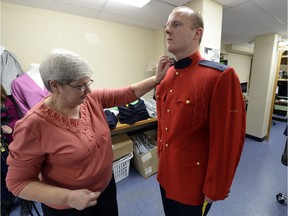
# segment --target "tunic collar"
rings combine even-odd
[[[177,69],[183,69],[188,67],[192,64],[194,64],[198,63],[198,62],[201,58],[201,56],[199,52],[197,52],[193,54],[192,55],[182,59],[178,60],[180,61],[175,61],[174,59],[174,68]]]

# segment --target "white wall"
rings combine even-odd
[[[234,68],[236,72],[239,77],[241,83],[244,82],[249,82],[249,77],[250,73],[251,63],[252,56],[239,54],[230,53],[226,55],[225,54],[225,59],[228,60],[228,65]]]
[[[199,50],[202,56],[208,59],[210,59],[205,54],[204,49],[205,47],[214,49],[219,50],[219,56],[220,58],[221,38],[222,22],[222,18],[223,6],[216,2],[212,0],[195,0],[188,4],[187,5],[187,6],[198,12],[202,15],[204,22],[204,32],[200,46]]]
[[[93,78],[95,81],[92,87],[117,87],[127,85],[141,80],[146,77],[145,71],[149,61],[155,59],[155,32],[151,30],[124,25],[78,16],[10,4],[2,3],[1,12],[1,45],[4,45],[6,49],[15,55],[24,70],[28,70],[30,63],[40,63],[46,54],[54,48],[64,48],[70,50],[79,54],[88,60],[95,71]]]
[[[270,119],[270,115],[272,99],[274,96],[274,85],[276,77],[277,58],[279,35],[275,34],[265,35],[256,37],[255,44],[253,62],[252,67],[250,87],[249,94],[249,100],[247,112],[246,134],[262,139],[266,137],[268,129]]]

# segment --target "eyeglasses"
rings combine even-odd
[[[82,86],[74,86],[69,84],[65,84],[80,91],[81,92],[83,92],[95,81],[91,79],[91,80]]]

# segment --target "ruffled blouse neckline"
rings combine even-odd
[[[90,116],[88,112],[87,103],[87,98],[80,106],[80,116],[82,116],[78,119],[72,119],[61,113],[56,111],[45,104],[43,100],[38,112],[39,115],[44,117],[47,120],[55,125],[73,132],[86,134],[90,141],[91,140],[95,138],[95,133],[92,129]]]

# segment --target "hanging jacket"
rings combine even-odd
[[[1,55],[1,82],[7,94],[7,95],[11,95],[11,87],[12,81],[20,75],[24,73],[20,65],[14,56],[6,50],[5,49]]]

